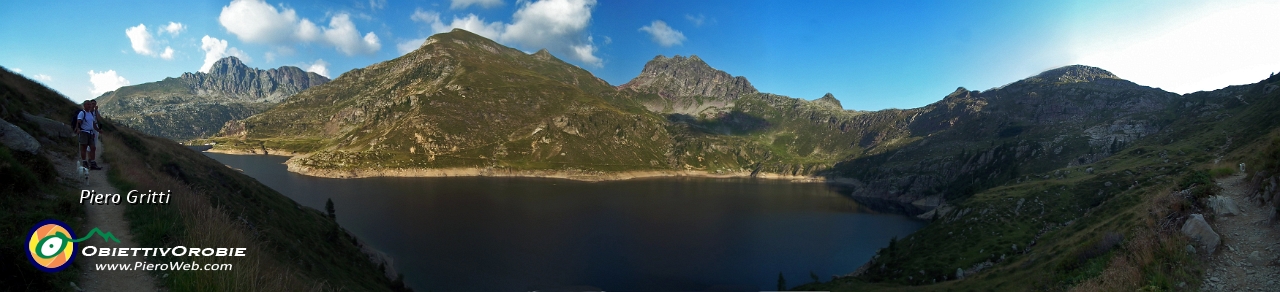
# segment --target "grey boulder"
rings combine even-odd
[[[1183,234],[1205,247],[1206,251],[1211,254],[1215,251],[1217,246],[1221,243],[1221,238],[1204,219],[1201,214],[1192,214],[1186,221],[1181,230]]]
[[[35,138],[17,126],[3,120],[0,120],[0,143],[12,149],[30,153],[35,153],[39,150],[40,144]]]

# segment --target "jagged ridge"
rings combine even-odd
[[[330,82],[328,78],[312,72],[306,72],[297,67],[287,66],[266,70],[262,70],[249,67],[235,57],[226,57],[215,62],[207,73],[183,73],[180,78],[187,84],[191,91],[200,96],[230,97],[248,101],[276,103],[280,101],[285,97],[290,96],[308,88]]]
[[[329,81],[326,77],[291,66],[262,70],[249,67],[234,57],[226,57],[216,62],[207,73],[184,73],[178,78],[167,78],[161,81],[122,87],[97,98],[103,113],[124,124],[149,134],[180,141],[213,135],[229,121],[246,118],[263,111],[289,96]]]

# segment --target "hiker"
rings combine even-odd
[[[78,147],[81,159],[81,166],[85,167],[91,170],[101,170],[102,168],[96,164],[96,148],[97,135],[101,128],[99,122],[101,119],[95,100],[86,100],[83,104],[83,109],[76,115],[76,129],[78,129]]]

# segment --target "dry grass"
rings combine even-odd
[[[229,271],[171,271],[157,275],[170,290],[179,291],[315,291],[334,290],[323,281],[308,278],[300,273],[290,269],[268,254],[257,252],[268,250],[256,242],[243,224],[233,219],[223,210],[215,207],[209,202],[207,194],[194,190],[170,177],[154,171],[143,161],[137,158],[143,156],[133,152],[112,136],[104,134],[104,143],[119,155],[110,155],[112,167],[133,184],[157,190],[170,190],[172,195],[171,204],[167,208],[177,208],[178,217],[173,223],[182,225],[188,231],[174,241],[173,246],[200,247],[247,247],[246,257],[185,257],[162,259],[156,262],[178,261],[183,262],[194,261],[198,264],[233,264],[233,269]]]
[[[1170,188],[1163,188],[1153,193],[1152,198],[1143,205],[1149,215],[1142,226],[1133,229],[1130,238],[1110,261],[1101,275],[1090,279],[1074,287],[1069,291],[1122,291],[1151,290],[1162,291],[1171,287],[1173,281],[1195,283],[1194,277],[1196,266],[1189,263],[1192,258],[1183,248],[1188,242],[1178,229],[1194,207],[1188,202],[1183,194]]]
[[[1154,253],[1151,251],[1154,241],[1149,231],[1138,231],[1139,235],[1135,236],[1126,242],[1123,253],[1112,257],[1105,270],[1099,276],[1092,278],[1074,287],[1069,291],[1135,291],[1142,283],[1142,271],[1141,267],[1152,262]]]

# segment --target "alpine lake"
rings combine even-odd
[[[234,155],[205,152],[207,156],[239,170],[305,206],[323,211],[327,199],[334,201],[337,222],[368,244],[390,255],[407,285],[418,291],[529,291],[536,290],[701,291],[774,290],[781,272],[789,287],[811,282],[814,274],[822,281],[854,271],[894,237],[904,237],[926,224],[905,214],[875,212],[843,194],[836,185],[758,179],[660,178],[599,182],[586,182],[558,179],[496,177],[374,178],[338,179],[313,177],[288,172],[284,163],[289,157],[264,155]]]

